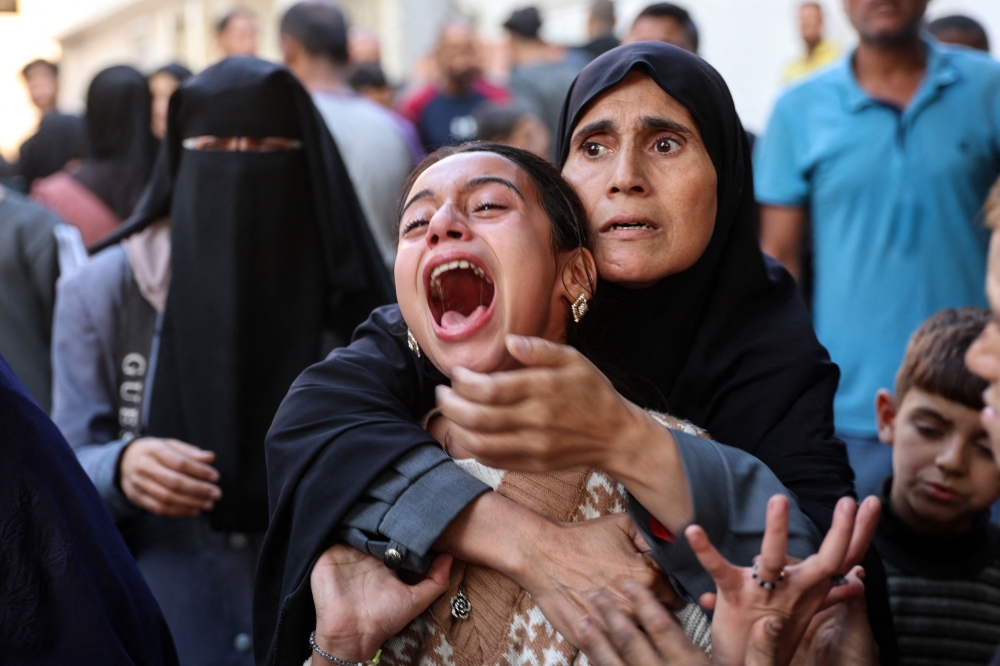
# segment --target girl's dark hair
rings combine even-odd
[[[551,163],[525,150],[501,144],[475,141],[458,145],[442,147],[429,155],[412,171],[403,186],[396,213],[397,232],[407,198],[417,178],[431,166],[453,155],[469,153],[494,153],[512,162],[528,176],[534,186],[538,199],[551,223],[552,239],[552,250],[556,254],[588,246],[589,236],[586,212],[575,190],[563,178]]]

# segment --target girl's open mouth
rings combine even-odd
[[[436,335],[443,340],[457,340],[471,336],[486,325],[492,315],[495,298],[495,285],[487,271],[474,256],[464,254],[459,258],[453,257],[428,265],[429,272],[426,284],[426,291]]]

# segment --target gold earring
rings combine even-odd
[[[417,340],[410,330],[408,328],[407,333],[407,344],[411,351],[415,353],[418,358],[422,357],[421,356],[421,351]]]
[[[574,322],[578,323],[589,310],[589,305],[585,293],[581,292],[578,298],[572,303],[571,308]]]

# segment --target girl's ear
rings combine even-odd
[[[563,295],[569,303],[575,302],[582,292],[588,301],[593,298],[595,294],[597,278],[596,265],[591,252],[586,248],[579,248],[568,255],[561,269],[561,281]]]

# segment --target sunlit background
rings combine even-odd
[[[197,70],[219,58],[212,28],[218,17],[236,4],[233,0],[19,0],[18,14],[0,13],[0,151],[10,159],[16,157],[17,146],[33,131],[38,119],[25,91],[19,72],[24,63],[39,57],[61,60],[62,109],[73,112],[82,110],[84,93],[92,76],[108,64],[131,64],[147,72],[175,59]],[[682,0],[702,32],[702,55],[723,73],[731,89],[746,127],[762,130],[781,83],[781,70],[800,53],[795,14],[798,0]],[[450,15],[459,14],[472,18],[488,44],[502,48],[501,24],[512,10],[532,3],[543,9],[543,35],[552,42],[573,46],[586,41],[585,26],[588,0],[417,0],[344,0],[341,4],[355,25],[376,30],[381,40],[384,71],[396,82],[402,81],[410,67],[433,46],[438,25]],[[1000,0],[932,0],[928,18],[962,12],[984,24],[991,37],[995,56],[1000,56]],[[262,57],[278,58],[277,20],[292,0],[245,0],[237,3],[252,8],[261,19],[260,46]],[[847,49],[854,39],[838,0],[824,0],[829,37]],[[649,0],[619,0],[617,33],[622,34]]]

